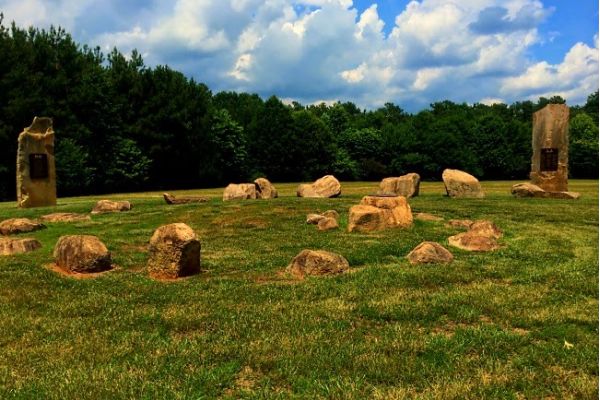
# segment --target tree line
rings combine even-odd
[[[207,86],[165,66],[147,67],[137,50],[126,56],[115,49],[105,56],[99,49],[77,44],[67,32],[60,28],[41,29],[4,26],[0,14],[0,200],[15,199],[15,168],[17,137],[36,115],[53,117],[56,136],[55,150],[59,196],[128,191],[208,187],[246,181],[262,175],[273,181],[310,181],[329,172],[344,180],[375,180],[417,171],[424,180],[439,179],[444,168],[457,168],[467,171],[481,179],[527,179],[530,167],[532,114],[549,103],[564,103],[565,99],[558,96],[531,101],[492,105],[438,102],[414,115],[390,102],[375,110],[362,110],[350,101],[306,106],[296,102],[285,104],[274,95],[265,100],[256,94],[229,92],[212,93]],[[570,172],[574,178],[598,178],[598,95],[597,91],[589,95],[586,105],[571,107],[570,136]]]

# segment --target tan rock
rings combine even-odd
[[[309,197],[330,198],[337,197],[341,195],[341,185],[339,181],[332,175],[327,175],[317,180],[311,184],[302,184],[298,186],[297,193],[297,197]]]
[[[319,222],[320,221],[326,218],[328,218],[321,214],[319,214],[312,213],[307,215],[306,222],[308,224],[312,224],[317,225]]]
[[[105,200],[101,200],[96,203],[91,212],[93,214],[106,213],[127,211],[131,210],[132,206],[129,201],[117,201]]]
[[[4,235],[8,235],[24,233],[30,232],[46,228],[44,225],[36,221],[25,218],[13,218],[0,222],[0,234]]]
[[[31,125],[25,129],[18,137],[17,162],[16,169],[17,191],[17,200],[18,206],[23,208],[56,205],[56,175],[54,149],[54,132],[52,126],[52,118],[35,117]]]
[[[400,227],[404,228],[412,226],[413,220],[411,209],[405,197],[401,196],[380,196],[364,196],[361,201],[360,205],[351,207],[349,215],[349,219],[348,230],[351,232],[356,230],[365,232]]]
[[[277,198],[278,194],[277,190],[271,182],[265,178],[258,178],[254,181],[255,187],[256,185],[257,198],[262,199],[268,199]]]
[[[486,220],[479,220],[474,222],[469,226],[469,230],[475,232],[480,235],[493,238],[498,239],[502,237],[503,233],[492,221]]]
[[[30,252],[42,247],[41,243],[35,239],[29,238],[12,238],[0,237],[0,255],[8,256],[11,255],[23,253]]]
[[[150,240],[149,249],[150,255],[147,265],[149,274],[153,277],[171,279],[195,274],[200,272],[200,256],[201,244],[193,230],[187,225],[183,223],[174,223],[159,227],[154,233]]]
[[[340,217],[339,213],[335,210],[328,210],[321,214],[325,217],[336,219],[334,220],[339,221],[339,217]]]
[[[253,199],[257,199],[256,185],[252,183],[248,183],[236,184],[230,183],[225,189],[223,195],[223,201],[240,200]]]
[[[87,273],[99,272],[111,269],[111,255],[106,247],[96,236],[86,235],[70,235],[60,237],[54,249],[55,262],[58,267],[68,272]]]
[[[566,199],[577,199],[580,197],[580,193],[574,192],[550,192],[544,190],[538,186],[531,183],[520,183],[512,186],[511,191],[513,196],[522,198],[525,197],[543,198]]]
[[[474,221],[467,219],[462,220],[456,219],[452,219],[451,221],[450,219],[446,225],[449,227],[458,228],[464,228],[468,229],[473,223]]]
[[[87,221],[91,220],[90,216],[86,214],[70,213],[51,213],[53,214],[48,214],[41,217],[40,216],[40,220],[44,222],[55,223],[65,222],[66,223]]]
[[[492,251],[498,249],[501,247],[495,238],[481,235],[476,231],[468,231],[449,237],[448,240],[449,244],[458,248],[469,251],[483,252]]]
[[[416,213],[414,216],[415,219],[423,221],[433,221],[435,222],[444,220],[444,218],[432,214],[426,213]]]
[[[424,241],[411,251],[407,256],[408,259],[411,264],[418,264],[439,263],[446,264],[452,262],[453,256],[446,248],[435,242]]]
[[[391,177],[383,179],[380,184],[379,194],[394,194],[403,196],[408,198],[418,196],[420,184],[420,176],[416,173],[411,173],[398,177]]]
[[[318,230],[321,231],[326,231],[336,229],[340,228],[339,227],[337,220],[333,218],[326,217],[324,218],[318,222]]]
[[[448,196],[456,198],[481,198],[485,197],[484,193],[478,180],[473,176],[463,171],[451,169],[447,169],[443,171],[442,177]]]
[[[168,193],[163,193],[163,197],[166,203],[170,205],[174,205],[194,203],[201,203],[209,201],[208,197],[200,196],[178,196],[178,197],[171,195]]]
[[[393,209],[397,207],[404,207],[408,205],[405,197],[401,196],[375,195],[367,195],[362,198],[360,204],[363,205],[368,205],[384,209]]]
[[[364,232],[376,231],[385,229],[387,226],[386,210],[377,207],[366,205],[355,205],[350,208],[348,220],[348,231],[351,232],[355,231]]]
[[[298,277],[303,277],[307,275],[330,275],[339,274],[349,270],[349,263],[344,257],[338,254],[320,250],[304,250],[292,259],[286,270],[291,274]]]

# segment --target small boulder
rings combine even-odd
[[[348,220],[348,231],[351,232],[355,231],[366,232],[382,230],[386,228],[386,213],[383,209],[367,205],[355,205],[350,208]]]
[[[91,212],[93,214],[105,213],[118,212],[129,211],[132,207],[130,201],[119,201],[103,200],[99,200],[93,208]]]
[[[252,183],[248,183],[236,184],[230,183],[225,189],[223,195],[223,201],[255,199],[257,198],[257,194],[256,185]]]
[[[408,259],[411,264],[418,264],[439,263],[446,264],[452,262],[453,256],[446,248],[435,242],[425,241],[420,244],[411,251],[407,256]]]
[[[398,177],[394,177],[384,178],[381,182],[378,194],[394,194],[406,197],[407,198],[418,196],[420,184],[420,176],[416,173],[411,173]]]
[[[89,273],[105,271],[111,269],[111,255],[106,247],[96,236],[86,235],[69,235],[60,237],[54,249],[55,262],[58,267],[68,272],[85,273]]]
[[[40,220],[44,222],[55,223],[66,223],[87,221],[91,220],[90,216],[86,214],[70,213],[51,213],[53,214],[48,214],[40,217]]]
[[[339,274],[349,270],[349,263],[344,257],[338,254],[320,250],[304,250],[292,259],[286,270],[293,275],[301,278],[307,275],[330,275]]]
[[[306,218],[306,223],[309,224],[317,225],[319,222],[320,221],[326,218],[328,218],[321,214],[310,213],[312,214],[308,214]]]
[[[318,230],[320,231],[324,231],[331,230],[339,228],[339,225],[336,219],[328,217],[325,217],[319,221],[317,225],[318,225]]]
[[[33,220],[25,218],[13,218],[0,222],[0,234],[4,235],[8,235],[24,233],[30,232],[46,228],[45,225]]]
[[[193,230],[187,225],[183,223],[174,223],[158,227],[150,239],[149,248],[150,256],[147,264],[149,273],[152,277],[159,278],[173,279],[198,273],[200,272],[200,256],[201,244]]]
[[[268,199],[277,198],[278,194],[277,189],[273,186],[271,182],[265,178],[258,178],[254,181],[255,187],[256,185],[257,198],[262,199]]]
[[[463,171],[451,169],[447,169],[443,171],[442,177],[446,190],[448,196],[455,198],[481,198],[485,197],[484,192],[483,192],[479,181],[473,176]]]
[[[480,235],[490,237],[497,239],[501,238],[503,234],[501,230],[491,221],[487,220],[479,220],[474,222],[469,226],[469,230],[475,232]]]
[[[339,181],[332,175],[327,175],[317,180],[311,184],[302,184],[298,186],[297,193],[297,197],[307,197],[328,198],[332,198],[337,197],[341,195],[341,185]]]
[[[167,193],[163,193],[163,197],[166,203],[170,205],[186,204],[193,203],[200,203],[207,202],[209,199],[203,196],[182,196],[176,197]]]
[[[339,217],[340,217],[339,213],[335,210],[328,210],[321,214],[325,217],[336,219],[334,220],[339,221]]]
[[[37,240],[32,238],[0,238],[0,255],[6,256],[23,253],[30,252],[42,247],[41,243]]]
[[[494,237],[483,236],[475,231],[468,231],[449,237],[448,240],[449,244],[458,248],[469,251],[483,252],[492,251],[501,248]]]
[[[511,190],[511,194],[516,197],[522,198],[526,197],[543,198],[566,199],[577,199],[580,197],[580,193],[574,192],[550,192],[544,190],[538,186],[531,183],[520,183],[512,186]]]
[[[355,230],[365,232],[399,227],[404,228],[410,227],[413,222],[413,218],[411,209],[405,197],[401,196],[366,196],[362,198],[360,205],[350,207],[348,229],[351,232]]]

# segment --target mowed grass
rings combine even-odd
[[[0,398],[72,399],[167,398],[317,398],[392,399],[513,398],[595,399],[598,395],[598,181],[570,181],[570,190],[582,192],[579,201],[511,198],[511,182],[482,182],[487,198],[479,200],[446,198],[442,183],[423,183],[420,196],[409,201],[414,212],[427,212],[449,219],[492,219],[504,232],[503,249],[482,255],[449,248],[456,258],[451,265],[410,266],[404,256],[421,241],[432,240],[447,246],[447,237],[461,231],[439,222],[415,221],[413,228],[365,234],[346,232],[348,208],[378,188],[375,182],[343,183],[343,196],[336,199],[304,199],[295,197],[296,184],[276,184],[281,197],[270,201],[221,202],[222,189],[173,192],[211,196],[209,203],[167,206],[158,192],[58,199],[58,207],[18,210],[13,203],[0,203],[0,220],[15,217],[36,217],[52,212],[88,212],[99,198],[128,199],[135,205],[131,212],[94,216],[91,221],[71,224],[47,224],[47,229],[23,236],[39,238],[44,247],[32,253],[0,258]],[[176,282],[159,282],[148,277],[145,268],[147,242],[158,225],[184,221],[196,231],[202,243],[202,273]],[[47,269],[56,240],[64,234],[97,234],[111,251],[117,269],[95,279],[71,279]],[[352,272],[335,277],[294,280],[282,272],[293,256],[304,248],[337,251],[349,260]],[[306,213],[334,209],[341,213],[341,230],[322,232],[304,222]]]

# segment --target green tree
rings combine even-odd
[[[599,144],[598,139],[599,132],[598,127],[593,119],[585,113],[580,113],[570,121],[570,137],[569,156],[570,172],[573,177],[582,178],[598,178],[598,148]]]
[[[232,119],[227,110],[221,109],[214,112],[212,116],[211,133],[211,146],[214,150],[215,161],[213,165],[216,178],[219,183],[223,183],[235,181],[244,181],[249,178],[247,165],[248,157],[246,139],[242,127]]]

